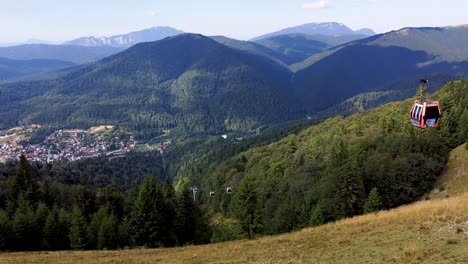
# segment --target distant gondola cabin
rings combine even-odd
[[[414,103],[412,108],[410,112],[410,119],[411,125],[421,128],[436,127],[439,123],[441,111],[440,110],[439,103],[436,101],[426,101],[422,102],[417,99]]]

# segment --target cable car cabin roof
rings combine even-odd
[[[414,104],[420,105],[422,106],[425,102],[426,104],[426,106],[439,106],[439,102],[437,101],[428,101],[422,102],[419,100],[415,100]]]

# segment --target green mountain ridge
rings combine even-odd
[[[294,75],[292,83],[293,91],[296,97],[301,99],[303,104],[308,104],[307,109],[312,112],[321,111],[360,93],[376,91],[385,84],[403,79],[422,77],[438,73],[446,73],[457,76],[468,73],[468,49],[462,44],[468,36],[468,28],[410,28],[378,35],[344,44],[313,56],[303,62],[301,68],[296,65],[290,66],[297,70]],[[413,89],[408,85],[397,88],[399,90]]]
[[[375,35],[370,37],[344,43],[333,48],[321,54],[316,54],[301,62],[291,66],[295,71],[299,71],[308,67],[328,56],[346,47],[353,45],[366,45],[388,47],[396,46],[406,48],[415,51],[425,51],[431,60],[426,61],[426,64],[440,62],[440,61],[461,62],[467,60],[467,50],[466,45],[462,45],[467,41],[468,27],[448,27],[444,28],[436,27],[423,27],[419,28],[409,27]]]
[[[359,39],[367,38],[369,36],[361,35],[322,35],[318,34],[314,35],[309,35],[294,33],[296,34],[289,34],[273,36],[257,40],[254,42],[264,46],[276,52],[279,59],[288,65],[292,65],[303,61],[313,55],[318,54],[326,50],[339,45]]]
[[[192,132],[216,132],[228,130],[237,130],[248,131],[268,123],[284,121],[293,117],[294,111],[288,97],[287,89],[291,72],[274,61],[267,58],[234,50],[201,35],[185,34],[159,41],[138,44],[129,49],[95,63],[84,66],[58,79],[34,82],[26,82],[3,85],[0,96],[9,100],[7,104],[1,107],[2,117],[1,126],[15,126],[15,120],[19,120],[23,123],[43,123],[82,127],[104,122],[125,125],[137,131],[149,132],[164,128],[176,128]]]
[[[55,71],[60,69],[69,67],[74,65],[73,63],[64,61],[56,60],[39,59],[27,60],[15,60],[0,58],[0,81],[15,79],[32,75]]]

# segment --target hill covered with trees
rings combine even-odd
[[[17,79],[22,77],[54,71],[65,68],[73,66],[74,64],[69,62],[57,60],[40,59],[30,60],[15,60],[0,58],[0,82],[11,79]]]
[[[209,133],[218,133],[222,131],[251,131],[266,124],[277,123],[299,116],[287,90],[291,72],[282,66],[267,58],[234,50],[201,35],[185,34],[155,42],[137,44],[128,50],[95,63],[78,69],[57,79],[6,84],[0,88],[0,98],[6,102],[1,108],[1,127],[13,126],[19,123],[37,123],[69,127],[88,127],[102,122],[123,125],[142,133],[175,128],[192,133],[202,132]]]
[[[465,142],[468,137],[468,84],[462,80],[449,83],[433,96],[440,101],[443,114],[439,128],[420,130],[409,125],[408,112],[412,104],[411,100],[387,104],[374,110],[345,117],[335,117],[317,125],[313,125],[299,133],[290,135],[276,142],[242,152],[227,160],[207,166],[196,166],[204,163],[203,156],[186,160],[179,166],[176,180],[200,186],[200,198],[226,216],[253,220],[249,223],[241,223],[246,233],[254,234],[271,234],[287,232],[311,225],[316,225],[380,209],[389,208],[414,201],[431,190],[435,181],[447,161],[449,150]],[[233,195],[225,193],[227,186],[233,190]],[[209,191],[216,191],[215,197],[209,197]]]

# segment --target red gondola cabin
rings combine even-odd
[[[410,121],[413,126],[421,128],[433,127],[437,127],[438,123],[439,123],[441,111],[440,110],[439,103],[436,101],[429,101],[423,102],[416,100],[411,110],[410,115]]]

